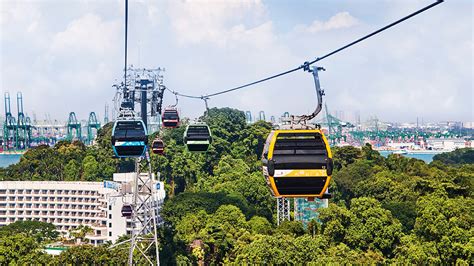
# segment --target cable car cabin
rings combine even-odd
[[[265,145],[262,157],[264,175],[274,197],[300,198],[329,198],[332,196],[326,192],[328,188],[333,168],[332,155],[328,142],[321,130],[317,129],[309,130],[276,130],[271,132],[268,137]]]
[[[113,150],[116,156],[121,158],[132,157],[140,157],[145,155],[147,142],[147,134],[145,126],[142,120],[120,120],[115,122],[112,133],[112,142]]]
[[[152,144],[151,148],[153,153],[155,154],[162,155],[164,154],[164,150],[165,146],[163,141],[162,140],[158,138],[153,141]]]
[[[176,108],[170,107],[166,107],[162,115],[162,123],[163,127],[168,128],[175,128],[179,126],[179,121],[180,121],[178,112]]]
[[[133,213],[132,206],[130,205],[123,205],[121,211],[122,217],[131,217]]]
[[[207,151],[212,141],[212,138],[210,128],[204,123],[199,123],[197,124],[188,125],[184,134],[184,139],[183,137],[184,142],[187,147],[188,151],[193,152],[203,152]]]

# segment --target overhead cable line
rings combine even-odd
[[[437,1],[402,18],[377,30],[354,41],[321,57],[319,57],[312,61],[306,62],[302,65],[297,67],[274,75],[252,82],[236,87],[221,91],[210,94],[207,94],[203,96],[199,96],[184,94],[171,90],[167,88],[168,90],[177,96],[196,99],[201,99],[213,97],[219,95],[242,89],[250,86],[254,85],[283,76],[302,69],[306,71],[310,70],[310,65],[329,57],[350,47],[369,38],[382,32],[394,26],[419,14],[445,1],[443,0],[437,0]]]
[[[127,85],[127,51],[128,33],[128,0],[125,0],[125,32],[124,55],[124,92],[126,91]]]

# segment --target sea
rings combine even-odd
[[[410,158],[413,158],[425,161],[427,163],[429,163],[433,161],[433,157],[437,154],[441,153],[443,152],[435,153],[422,153],[410,152],[406,154],[402,154],[402,156]],[[393,151],[379,151],[380,154],[385,157],[389,157],[387,156],[393,153]]]
[[[20,154],[0,154],[0,167],[6,167],[12,164],[18,163],[19,162],[22,155]]]

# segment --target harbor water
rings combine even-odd
[[[0,154],[0,167],[6,167],[12,164],[18,163],[19,162],[22,155],[20,154]]]
[[[433,161],[433,157],[438,154],[442,153],[443,152],[435,153],[423,153],[409,152],[405,154],[402,154],[402,156],[410,158],[413,158],[425,161],[427,163],[429,163]],[[385,157],[387,157],[394,152],[392,151],[379,151],[380,154]]]

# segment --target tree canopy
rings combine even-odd
[[[194,154],[187,151],[182,141],[184,127],[163,130],[160,136],[166,143],[165,156],[151,155],[153,172],[160,172],[167,192],[167,198],[161,212],[165,225],[159,229],[161,260],[163,264],[316,264],[425,264],[472,264],[474,249],[474,211],[473,192],[474,166],[471,149],[457,150],[451,153],[437,155],[432,163],[427,164],[420,160],[394,155],[384,158],[369,145],[362,147],[333,147],[335,167],[330,189],[333,195],[328,208],[319,210],[321,223],[313,221],[305,227],[298,221],[285,222],[277,227],[275,201],[271,196],[261,172],[260,157],[266,137],[271,129],[271,124],[262,121],[246,125],[244,112],[229,108],[212,108],[201,119],[208,123],[215,139],[207,153]],[[113,159],[110,145],[111,123],[99,130],[97,144],[88,147],[76,142],[60,142],[54,147],[41,146],[28,151],[19,163],[0,170],[2,180],[97,180],[110,179],[113,172],[133,169],[133,161]],[[48,256],[41,252],[40,246],[55,237],[47,234],[38,240],[37,230],[24,226],[14,225],[0,229],[0,264],[19,263],[22,256],[30,264],[34,264],[32,253],[38,257],[37,265]],[[60,264],[122,264],[127,260],[123,251],[85,245],[73,248],[50,260]],[[158,134],[152,134],[151,140]]]

